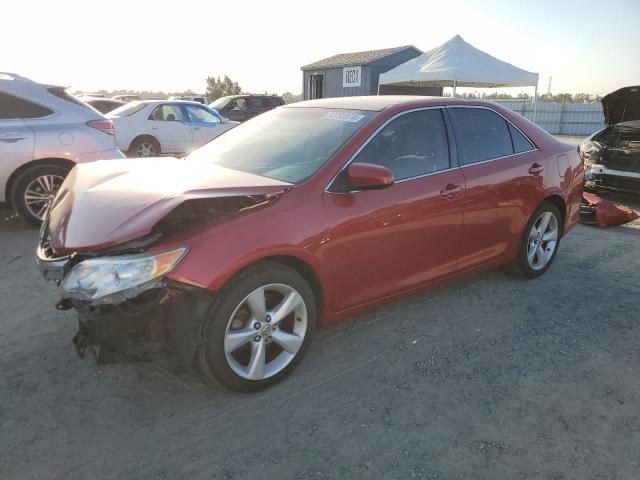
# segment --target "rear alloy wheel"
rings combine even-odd
[[[13,193],[13,203],[17,212],[26,220],[30,223],[36,226],[41,224],[47,211],[64,180],[69,170],[64,167],[56,165],[40,165],[27,170],[17,179]]]
[[[158,157],[161,153],[161,149],[159,143],[155,139],[147,137],[143,137],[135,140],[132,144],[129,150],[130,156],[141,158],[152,157]]]
[[[560,242],[562,223],[560,212],[555,205],[545,202],[534,212],[524,231],[515,264],[524,275],[531,278],[542,275],[549,267],[555,258]]]
[[[298,272],[278,263],[262,262],[242,273],[220,292],[219,300],[213,308],[203,330],[203,340],[199,358],[201,369],[229,388],[244,392],[261,390],[281,380],[293,370],[306,352],[315,328],[315,300],[308,284]]]

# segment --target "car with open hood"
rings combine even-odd
[[[478,271],[507,264],[529,277],[541,276],[552,265],[562,238],[578,221],[584,169],[575,146],[563,143],[517,114],[492,102],[426,97],[378,96],[315,100],[279,107],[245,122],[182,159],[166,158],[97,162],[76,167],[62,185],[43,226],[36,257],[44,277],[60,284],[59,310],[76,309],[80,322],[73,343],[81,356],[94,351],[100,364],[162,352],[173,357],[185,370],[195,368],[232,389],[251,392],[270,386],[291,373],[307,351],[317,326],[326,326],[400,297]]]
[[[624,87],[602,98],[603,110],[607,127],[593,134],[581,144],[580,149],[586,165],[585,188],[595,191],[602,190],[636,193],[640,193],[640,86]]]

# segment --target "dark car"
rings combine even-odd
[[[242,95],[227,96],[218,99],[211,103],[210,107],[215,109],[222,115],[230,120],[241,122],[272,109],[285,104],[284,100],[280,96],[272,95],[264,95],[244,94]]]
[[[580,150],[585,162],[585,188],[593,191],[606,190],[636,193],[640,193],[640,86],[634,86],[620,89],[605,96],[602,100],[603,109],[605,117],[606,128],[592,135],[582,143]]]
[[[112,111],[127,103],[119,100],[110,99],[95,97],[81,97],[81,100],[88,104],[100,112],[104,114],[108,113]]]
[[[81,355],[96,348],[99,362],[113,361],[119,356],[144,354],[144,346],[162,346],[189,370],[194,364],[208,376],[235,390],[256,391],[279,381],[293,370],[309,347],[316,325],[326,326],[414,292],[476,272],[510,263],[528,278],[542,275],[551,266],[563,236],[578,223],[584,167],[574,145],[563,143],[509,109],[484,101],[427,97],[375,96],[314,100],[274,109],[230,130],[183,159],[165,158],[96,162],[77,166],[62,186],[47,217],[37,254],[43,274],[61,285],[58,309],[77,309],[80,327],[73,342]],[[451,311],[465,311],[464,297]]]

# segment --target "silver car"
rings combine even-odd
[[[15,74],[0,72],[0,203],[7,203],[29,222],[38,225],[67,174],[75,164],[103,159],[125,158],[123,154],[116,148],[113,123],[97,111],[75,97],[67,93],[64,87],[40,84]]]

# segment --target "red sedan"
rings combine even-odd
[[[252,392],[272,385],[291,373],[306,352],[317,325],[327,325],[411,293],[470,273],[509,264],[529,278],[543,274],[551,265],[562,238],[578,221],[584,169],[575,147],[561,142],[515,113],[490,102],[440,98],[379,96],[316,100],[281,107],[257,117],[215,139],[183,160],[170,158],[104,161],[76,166],[62,186],[44,223],[37,257],[44,276],[62,285],[59,309],[75,308],[79,314],[79,329],[73,341],[80,356],[93,350],[100,364],[160,352],[174,356],[177,364],[188,370],[195,367],[233,389]]]

